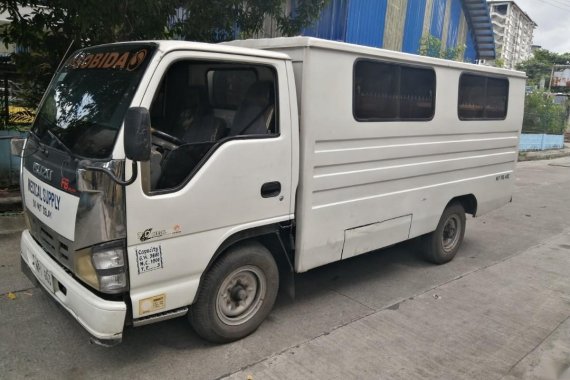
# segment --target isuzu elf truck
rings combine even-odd
[[[415,238],[428,259],[440,265],[454,258],[464,238],[467,213],[477,217],[511,201],[518,143],[523,117],[525,73],[305,37],[235,41],[224,44],[207,44],[179,41],[128,42],[97,46],[74,52],[62,65],[46,91],[23,149],[14,148],[22,156],[21,185],[27,228],[21,236],[22,269],[82,325],[98,344],[113,345],[121,342],[124,329],[186,315],[199,336],[216,343],[241,339],[254,331],[270,313],[279,289],[293,289],[294,274]]]

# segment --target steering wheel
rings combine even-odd
[[[171,135],[162,131],[152,128],[151,131],[152,134],[157,136],[162,139],[167,141],[178,146],[186,144],[186,142],[179,138]]]

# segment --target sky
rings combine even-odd
[[[559,53],[570,52],[570,0],[515,0],[519,7],[529,15],[538,25],[534,32],[534,44],[539,45],[546,49]]]

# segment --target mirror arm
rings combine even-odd
[[[105,168],[100,167],[90,166],[84,167],[84,169],[95,171],[102,172],[106,174],[116,183],[122,186],[127,186],[132,184],[137,179],[138,175],[138,169],[137,162],[132,161],[132,175],[130,179],[124,181],[116,177],[113,172]]]

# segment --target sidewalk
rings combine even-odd
[[[245,379],[250,376],[254,379],[312,378],[340,379],[361,378],[411,379],[479,379],[524,378],[541,379],[566,378],[570,361],[567,339],[570,310],[570,282],[567,277],[570,270],[570,228],[561,234],[522,253],[452,280],[421,295],[403,301],[342,326],[331,332],[275,355],[231,375],[230,379]]]
[[[0,189],[0,212],[21,211],[22,207],[22,201],[19,190],[14,190]]]

